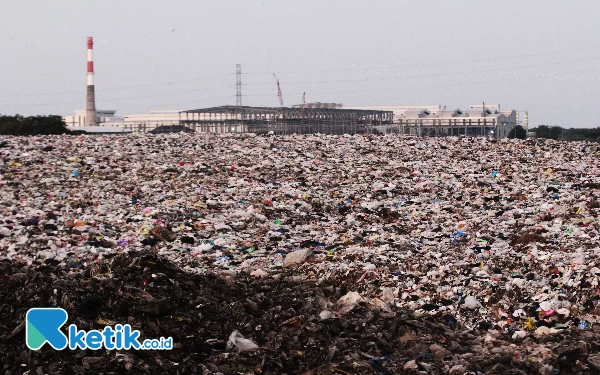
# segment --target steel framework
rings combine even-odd
[[[242,105],[242,83],[241,78],[242,74],[241,69],[241,64],[236,64],[236,105],[239,107],[243,106]]]
[[[179,113],[179,122],[197,132],[216,133],[248,133],[266,134],[270,132],[274,134],[311,134],[315,133],[328,134],[347,134],[376,133],[380,127],[393,127],[393,112],[389,111],[323,108],[290,108],[286,107],[278,108],[269,107],[229,106],[220,106],[201,109],[183,111]]]

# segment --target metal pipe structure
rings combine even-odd
[[[197,132],[236,133],[276,134],[280,135],[291,134],[312,134],[316,133],[327,134],[365,134],[393,132],[396,128],[393,119],[393,111],[342,109],[333,108],[269,107],[254,107],[244,106],[240,108],[236,106],[221,106],[215,107],[184,111],[180,115],[180,124],[193,129]],[[244,115],[243,124],[238,120]]]
[[[93,54],[93,38],[88,36],[87,41],[87,92],[86,109],[86,113],[85,126],[98,126],[95,102],[94,77]]]

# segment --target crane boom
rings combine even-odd
[[[280,106],[283,107],[283,101],[282,94],[280,86],[280,84],[279,80],[275,74],[274,72],[273,74],[276,80],[277,86],[278,95],[279,101]]]

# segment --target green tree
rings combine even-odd
[[[553,139],[556,140],[560,138],[564,131],[563,127],[558,126],[554,126],[550,127],[546,125],[541,125],[536,128],[531,130],[536,132],[536,137],[541,138]]]
[[[541,125],[536,128],[532,128],[531,131],[535,133],[537,137],[541,138],[556,139],[564,141],[587,141],[600,142],[600,127],[592,128],[564,128],[557,126],[550,127],[546,125]]]
[[[541,138],[549,138],[550,136],[550,128],[546,125],[541,125],[534,129],[533,130],[535,131],[536,137]]]
[[[520,125],[517,125],[509,132],[508,137],[509,138],[526,139],[526,132],[524,128]]]
[[[38,135],[61,134],[71,134],[71,131],[67,127],[61,116],[37,116],[25,117],[18,114],[14,116],[8,116],[4,115],[0,116],[0,135]]]
[[[560,138],[563,133],[564,129],[562,127],[558,126],[554,126],[550,128],[550,138],[556,140]]]

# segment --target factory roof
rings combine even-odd
[[[75,127],[69,127],[69,130],[74,131],[84,131],[88,133],[99,134],[128,134],[132,131],[115,126],[77,126]]]
[[[227,106],[222,106],[190,110],[183,111],[180,113],[237,113],[241,108],[246,114],[251,113],[269,113],[292,112],[296,112],[300,109],[297,107],[263,107],[243,106],[239,107],[226,105]],[[336,108],[325,108],[307,107],[306,110],[319,111],[344,112],[367,113],[371,113],[390,112],[390,111],[366,109]]]
[[[153,134],[174,133],[178,133],[182,132],[189,133],[194,132],[193,130],[185,126],[181,125],[166,125],[164,126],[160,126],[148,132]]]

